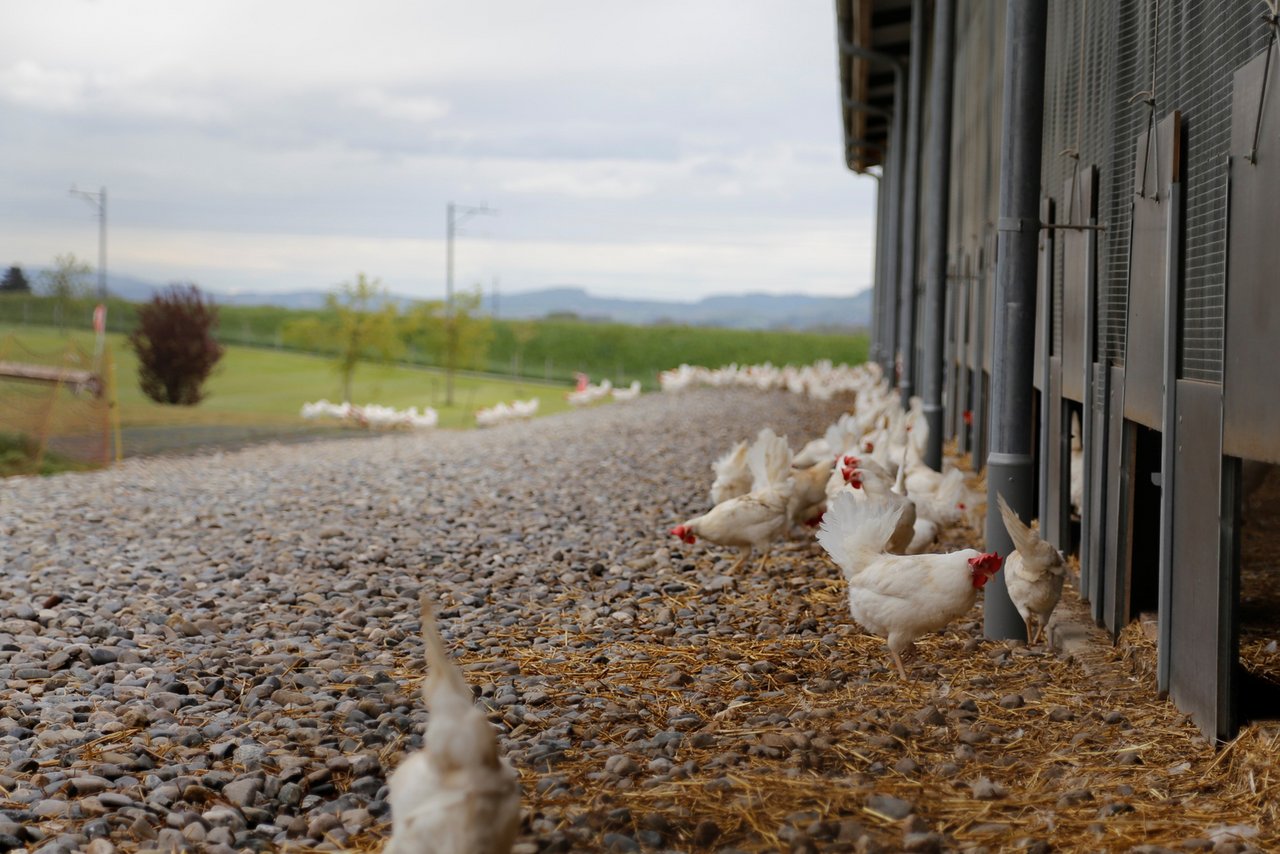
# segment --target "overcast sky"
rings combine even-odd
[[[211,290],[274,291],[326,288],[364,271],[400,294],[430,298],[444,294],[445,203],[489,204],[501,214],[471,219],[457,242],[455,281],[515,292],[573,283],[600,295],[683,299],[748,291],[849,295],[870,284],[875,186],[843,169],[833,11],[830,0],[378,0],[371,2],[252,0],[43,0],[6,4],[0,40],[0,263],[40,267],[67,251],[97,263],[95,211],[68,188],[109,189],[109,271],[157,281],[192,280]]]

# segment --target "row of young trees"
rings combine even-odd
[[[342,382],[343,401],[350,401],[353,376],[360,361],[390,362],[402,357],[412,347],[446,369],[450,383],[456,370],[483,367],[494,335],[490,319],[481,314],[482,294],[479,288],[456,293],[452,307],[440,300],[414,303],[403,311],[378,280],[359,273],[354,281],[341,284],[327,297],[324,311],[285,324],[281,334],[287,344],[332,355]],[[219,319],[216,305],[193,284],[173,284],[138,309],[138,323],[128,340],[139,359],[139,382],[146,395],[163,404],[194,405],[203,398],[203,386],[225,349],[215,340]],[[64,255],[38,277],[42,293],[55,298],[61,324],[70,316],[73,304],[89,296],[91,268],[72,255]],[[31,286],[21,268],[14,265],[0,280],[0,291],[30,293]],[[532,329],[516,331],[523,345],[532,335]]]
[[[327,298],[324,312],[286,323],[282,336],[290,345],[332,354],[342,382],[343,401],[350,401],[353,376],[360,361],[392,361],[402,357],[409,346],[430,354],[450,375],[459,368],[481,367],[493,336],[490,319],[480,316],[481,296],[479,289],[456,294],[451,312],[443,301],[419,302],[403,312],[377,279],[371,279],[360,273],[353,282],[342,283]],[[128,339],[139,359],[139,381],[144,392],[156,402],[191,406],[203,399],[202,387],[225,349],[213,337],[218,324],[218,308],[193,285],[173,285],[139,308],[138,325]]]
[[[450,381],[457,370],[482,368],[494,335],[491,321],[480,314],[482,295],[479,288],[455,294],[452,309],[443,301],[418,302],[403,311],[377,279],[369,279],[361,272],[354,282],[344,283],[326,297],[325,312],[286,323],[282,332],[284,340],[292,346],[334,354],[342,383],[343,401],[350,401],[353,375],[360,361],[393,361],[402,357],[410,347],[425,353],[445,369]],[[454,403],[449,395],[445,405]]]

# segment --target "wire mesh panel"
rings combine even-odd
[[[1179,109],[1186,127],[1186,175],[1185,282],[1180,327],[1180,376],[1211,381],[1221,381],[1224,325],[1227,157],[1230,139],[1231,74],[1264,47],[1268,37],[1263,0],[1209,0],[1104,2],[1100,0],[1066,0],[1051,5],[1046,70],[1046,104],[1042,184],[1056,189],[1071,172],[1075,158],[1100,165],[1099,214],[1107,229],[1099,236],[1098,357],[1112,364],[1124,364],[1130,251],[1130,205],[1135,189],[1136,136],[1152,127],[1154,118]],[[1055,308],[1061,299],[1061,290],[1054,292]],[[1062,329],[1055,323],[1055,347]]]

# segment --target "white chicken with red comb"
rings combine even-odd
[[[729,571],[738,570],[756,548],[764,548],[766,562],[770,544],[786,530],[788,522],[788,508],[794,489],[794,482],[791,476],[791,453],[785,437],[779,437],[766,428],[760,435],[748,453],[747,463],[753,477],[751,492],[722,502],[706,513],[691,519],[671,529],[670,533],[688,544],[694,544],[699,536],[717,545],[738,547],[740,555]]]
[[[884,637],[900,677],[909,678],[900,656],[916,639],[942,628],[972,608],[982,587],[1000,570],[1001,558],[996,554],[983,554],[971,548],[947,554],[895,555],[885,553],[885,547],[898,526],[902,508],[871,500],[860,501],[850,492],[840,492],[831,499],[817,539],[840,568],[848,584],[850,611],[855,621],[868,631]]]

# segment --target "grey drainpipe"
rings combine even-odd
[[[906,147],[903,174],[904,184],[902,192],[902,223],[900,280],[898,348],[902,362],[900,389],[902,407],[907,408],[914,390],[916,353],[916,299],[919,205],[920,130],[924,66],[925,16],[925,0],[912,0],[911,44],[907,99]]]
[[[887,359],[886,369],[888,377],[893,378],[894,355],[898,350],[897,332],[900,313],[900,294],[896,286],[899,281],[899,266],[901,249],[902,187],[901,165],[903,161],[903,110],[905,98],[906,66],[898,57],[854,44],[842,31],[837,33],[839,49],[843,54],[889,68],[894,77],[893,107],[890,111],[890,130],[883,162],[881,190],[885,195],[885,203],[881,208],[882,214],[887,214],[884,229],[884,249],[883,286],[878,283],[885,335],[881,339],[881,351]]]
[[[1007,0],[1004,70],[997,263],[989,452],[987,460],[988,496],[985,535],[987,548],[1007,557],[1013,547],[998,510],[997,495],[1001,493],[1014,511],[1029,523],[1035,511],[1031,449],[1038,234],[1047,5],[1043,0]],[[1024,625],[1006,590],[1004,573],[998,573],[984,588],[984,634],[991,639],[1024,638]]]
[[[924,463],[938,472],[942,470],[943,412],[942,398],[944,373],[946,293],[953,71],[953,30],[954,10],[952,0],[935,0],[931,91],[931,120],[927,154],[930,165],[930,184],[925,214],[929,225],[925,269],[925,286],[922,333],[924,348],[922,377],[923,411],[929,429]]]
[[[875,261],[873,273],[872,303],[869,326],[871,331],[871,344],[869,354],[870,360],[884,366],[882,347],[883,333],[881,308],[883,301],[882,287],[883,283],[884,223],[885,195],[884,183],[880,175],[875,175],[877,188],[875,242]]]

